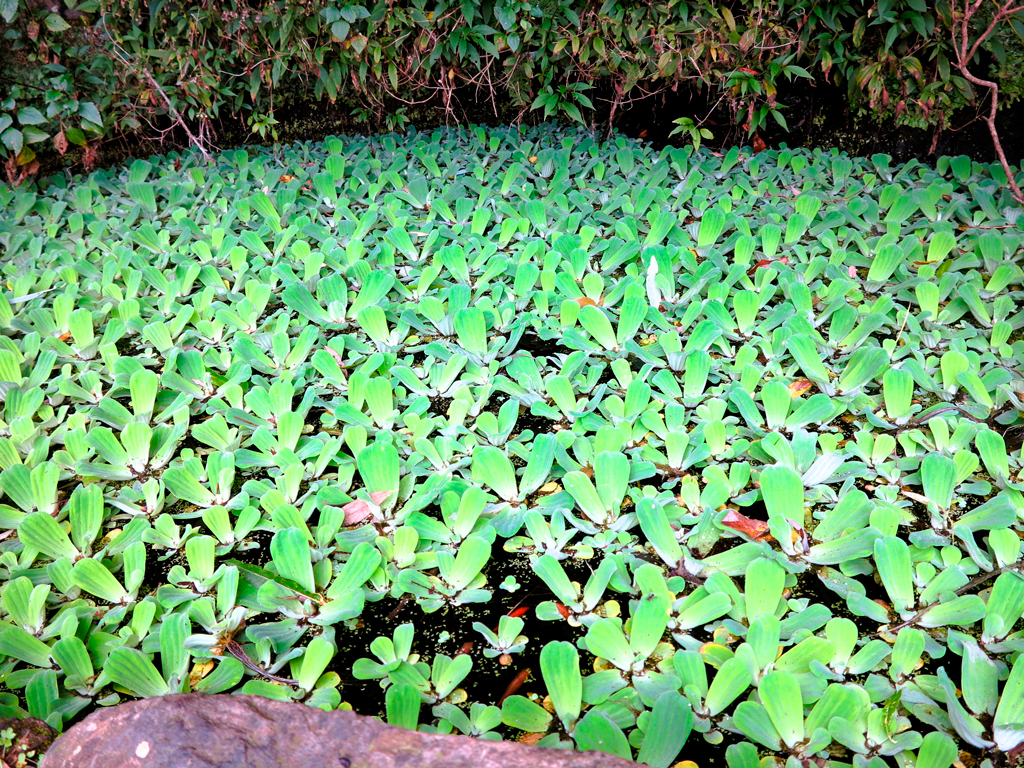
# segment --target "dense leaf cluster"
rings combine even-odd
[[[725,740],[731,768],[757,768],[759,755],[853,766],[951,768],[959,744],[986,759],[1024,743],[1021,415],[1024,404],[1021,232],[998,168],[943,157],[937,168],[816,152],[711,153],[649,147],[546,126],[538,129],[467,130],[222,153],[210,165],[179,155],[0,195],[3,290],[0,303],[0,671],[0,716],[32,714],[59,728],[96,705],[184,690],[249,692],[330,709],[352,704],[332,662],[376,604],[408,604],[403,624],[360,649],[350,674],[386,688],[386,716],[393,724],[493,738],[526,730],[538,744],[605,750],[667,768],[688,739]],[[444,614],[479,610],[518,585],[510,552],[545,586],[527,612],[476,625],[478,649],[460,653],[461,636],[425,644],[416,634]],[[463,685],[488,660],[525,653],[542,622],[561,622],[571,640],[544,644],[534,682],[502,700],[471,701]]]

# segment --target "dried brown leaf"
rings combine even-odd
[[[769,541],[774,540],[769,533],[768,523],[764,521],[752,519],[734,510],[730,510],[722,520],[722,524],[731,529],[739,532],[754,540],[764,540]]]
[[[811,381],[805,379],[801,379],[791,383],[788,388],[791,396],[795,398],[801,395],[811,389],[813,385]]]

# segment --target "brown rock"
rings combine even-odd
[[[12,766],[17,765],[20,756],[25,755],[27,764],[35,765],[33,757],[45,752],[57,736],[57,731],[41,720],[34,718],[2,718],[0,722],[0,732],[9,729],[14,732],[14,737],[11,742],[11,746],[0,750],[0,756],[7,764]]]
[[[492,742],[460,736],[429,735],[385,725],[375,719],[344,711],[328,712],[294,703],[280,702],[249,695],[182,694],[137,701],[94,712],[56,741],[44,758],[40,768],[536,768],[626,768],[635,764],[603,753],[542,749],[509,742]]]

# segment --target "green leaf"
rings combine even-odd
[[[355,547],[345,564],[335,577],[326,593],[326,597],[331,600],[341,598],[362,587],[381,563],[381,552],[369,542],[362,542]]]
[[[0,16],[2,16],[5,22],[9,24],[14,18],[17,13],[19,4],[19,0],[0,0]]]
[[[573,733],[573,737],[576,743],[577,749],[584,751],[590,750],[603,752],[615,755],[625,760],[630,760],[632,756],[631,750],[625,735],[620,727],[603,711],[591,709],[577,725]]]
[[[785,569],[776,561],[761,557],[751,561],[746,570],[746,577],[744,593],[748,621],[752,621],[762,614],[774,614],[782,597],[785,579]]]
[[[587,305],[580,310],[578,318],[581,326],[606,350],[613,351],[619,349],[619,343],[610,321],[604,311],[596,306]]]
[[[943,510],[949,509],[956,485],[956,476],[957,470],[955,462],[946,456],[936,453],[931,453],[922,460],[920,472],[924,495]]]
[[[946,602],[934,605],[918,620],[919,626],[930,628],[946,626],[966,626],[981,620],[985,615],[986,610],[984,601],[978,595],[962,595]]]
[[[337,20],[331,24],[331,33],[334,38],[339,41],[345,41],[349,34],[350,24],[344,20]],[[413,730],[416,728],[413,725]]]
[[[284,578],[295,582],[306,591],[315,592],[315,584],[309,546],[306,535],[299,529],[294,527],[289,527],[277,532],[271,540],[270,549],[272,559],[280,575]]]
[[[785,744],[792,748],[804,739],[804,723],[802,698],[800,684],[796,676],[787,671],[773,671],[764,676],[759,684],[758,691],[763,705],[773,725]]]
[[[998,670],[996,664],[979,646],[972,637],[963,641],[961,686],[965,703],[970,711],[977,715],[994,713],[999,700],[998,691]]]
[[[416,730],[418,726],[421,703],[420,693],[416,687],[407,683],[397,683],[388,688],[386,694],[386,719],[388,724],[394,726],[411,730]]]
[[[35,667],[46,668],[50,667],[50,648],[45,644],[20,627],[12,626],[0,632],[0,655],[17,659]]]
[[[87,551],[99,534],[104,518],[104,503],[102,487],[98,484],[80,486],[73,491],[68,503],[71,528],[71,536],[76,546],[82,551]]]
[[[997,638],[1001,639],[1008,634],[1024,611],[1024,579],[1012,571],[1000,575],[994,583],[986,607],[987,612],[983,626],[983,639],[986,643]],[[1009,530],[1005,538],[1012,540],[1014,558],[1009,562],[1016,562],[1016,557],[1020,551],[1020,541],[1015,531]],[[990,542],[997,538],[994,530],[990,536]]]
[[[190,471],[181,467],[171,467],[163,473],[162,479],[167,490],[184,501],[200,506],[212,506],[216,501],[216,497],[209,489],[202,485]]]
[[[929,242],[927,257],[928,262],[938,262],[944,260],[956,245],[956,240],[953,233],[946,231],[934,232]]]
[[[668,623],[672,601],[668,594],[644,594],[641,599],[638,607],[631,617],[629,645],[633,653],[645,657],[650,656],[657,645],[662,639]]]
[[[546,643],[540,654],[541,673],[556,712],[566,730],[570,731],[580,715],[582,703],[582,680],[579,664],[579,656],[574,646],[570,642],[560,641]]]
[[[830,377],[821,360],[821,356],[814,341],[809,336],[798,334],[789,338],[786,345],[787,349],[808,379],[819,385],[825,394],[833,395],[833,388],[830,382]]]
[[[46,18],[45,22],[48,29],[53,32],[62,32],[70,29],[70,25],[61,16],[56,13],[50,13]]]
[[[730,745],[726,750],[726,763],[728,768],[760,768],[759,758],[757,748],[749,742],[739,742],[741,743]]]
[[[533,568],[534,572],[552,591],[559,600],[566,604],[571,604],[579,601],[579,596],[562,567],[556,558],[549,554],[544,554],[538,559]]]
[[[520,481],[520,496],[522,497],[535,492],[547,482],[554,460],[557,438],[551,434],[542,434],[535,437],[531,444],[529,460]]]
[[[259,580],[267,580],[272,581],[286,588],[304,596],[312,600],[318,600],[318,594],[312,590],[306,589],[293,580],[271,572],[263,568],[236,560],[231,559],[224,561],[225,564],[236,567],[241,571],[249,574]]]
[[[724,230],[726,222],[726,215],[718,206],[713,206],[705,210],[700,222],[697,244],[698,249],[708,247],[714,244],[720,236]]]
[[[950,768],[957,759],[958,753],[956,742],[947,734],[937,731],[932,731],[925,735],[917,754],[916,768]]]
[[[503,451],[495,447],[487,446],[475,449],[472,458],[472,471],[474,481],[490,487],[503,501],[512,501],[516,499],[518,491],[516,485],[515,471],[510,461]]]
[[[300,688],[308,692],[312,691],[315,684],[327,668],[335,654],[335,646],[321,635],[313,638],[305,649],[296,679]]]
[[[835,646],[826,639],[815,636],[809,636],[785,652],[775,663],[775,669],[790,672],[794,674],[803,674],[809,672],[814,661],[825,665],[831,661],[835,653]]]
[[[775,517],[798,521],[803,520],[804,494],[804,487],[800,476],[793,470],[788,467],[780,465],[773,465],[765,468],[762,472],[760,478],[761,492],[770,519]]]
[[[1010,474],[1008,453],[1006,449],[1005,439],[998,432],[984,427],[975,437],[975,443],[985,467],[996,481],[1005,483],[1009,478]]]
[[[693,714],[688,700],[675,691],[667,691],[655,699],[646,728],[637,761],[653,768],[669,768],[682,749],[693,725]]]
[[[580,470],[566,473],[563,478],[563,485],[579,506],[587,518],[596,523],[602,524],[607,521],[608,515],[603,502],[590,478]]]
[[[874,257],[868,272],[867,279],[872,282],[883,282],[889,279],[902,263],[904,259],[904,251],[902,247],[893,243],[882,246]],[[891,220],[896,210],[895,206],[887,215],[886,220]],[[912,199],[908,196],[903,198],[913,204]]]
[[[193,687],[193,691],[212,694],[233,690],[244,677],[245,667],[241,662],[231,656],[224,656],[219,661],[215,670],[197,682]]]
[[[814,705],[805,722],[805,732],[813,733],[819,728],[826,728],[835,716],[851,721],[856,721],[863,709],[867,707],[866,694],[855,686],[833,683],[828,686],[822,696]]]
[[[84,684],[95,674],[92,662],[85,644],[76,636],[56,640],[51,649],[51,655],[69,681],[74,681],[78,684]]]
[[[630,462],[622,452],[600,451],[594,460],[594,475],[597,493],[604,511],[608,513],[608,519],[613,521],[617,518],[627,491],[630,474]]]
[[[468,654],[460,654],[451,659],[443,655],[435,655],[431,677],[437,697],[441,699],[447,698],[455,689],[457,685],[464,680],[472,669],[472,657]]]
[[[73,582],[81,589],[88,593],[113,603],[121,603],[128,597],[125,589],[104,565],[95,559],[87,558],[75,563],[71,576]]]
[[[724,662],[717,671],[705,697],[705,705],[712,717],[719,715],[739,697],[750,685],[753,681],[751,672],[746,664],[738,658],[730,658]]]
[[[639,330],[641,325],[646,317],[649,306],[646,300],[639,296],[634,295],[626,298],[621,307],[616,339],[617,345],[621,348],[629,341],[633,339]]]
[[[43,512],[35,512],[26,516],[18,526],[18,537],[25,545],[33,548],[54,559],[65,557],[73,561],[81,557],[81,553],[72,543],[67,534],[56,521],[50,515]]]
[[[66,128],[64,134],[68,141],[75,145],[84,147],[88,144],[85,136],[81,130],[76,128]]]
[[[636,512],[642,531],[663,561],[671,568],[676,568],[682,559],[682,550],[669,523],[663,507],[652,499],[644,498],[636,505]]]
[[[1006,752],[1024,743],[1024,655],[1019,655],[1013,664],[1008,679],[1004,685],[993,723],[993,737],[997,749]],[[0,642],[4,636],[0,634]]]
[[[378,441],[361,450],[357,457],[357,468],[369,492],[397,491],[399,484],[399,458],[397,450],[394,446],[382,441]],[[382,507],[391,508],[398,500],[396,494],[383,502]]]
[[[620,619],[600,618],[589,627],[586,637],[587,649],[595,655],[608,661],[621,670],[628,671],[632,666],[635,656],[623,631]]]
[[[881,347],[860,347],[850,358],[843,370],[838,383],[838,389],[841,395],[849,395],[855,393],[877,377],[889,365],[889,355]]]
[[[902,612],[909,610],[915,603],[910,551],[905,542],[898,538],[889,536],[874,541],[874,557],[879,576],[896,610]]]
[[[114,683],[121,686],[137,696],[144,698],[167,695],[170,691],[167,684],[147,655],[138,650],[121,646],[111,651],[104,665],[104,671]]]
[[[181,682],[188,670],[189,655],[185,647],[185,641],[191,633],[191,621],[187,613],[174,613],[164,619],[160,626],[160,652],[162,677],[167,680],[174,678]]]
[[[12,127],[4,131],[0,136],[0,140],[12,153],[16,154],[20,152],[23,146],[24,141],[22,132]]]
[[[99,111],[95,103],[91,101],[84,101],[79,103],[79,107],[78,112],[81,118],[85,121],[92,124],[91,130],[98,131],[102,129],[103,121]]]
[[[516,729],[533,733],[542,733],[547,731],[553,718],[543,707],[520,695],[513,695],[505,699],[501,706],[501,716],[503,724]]]
[[[730,611],[733,607],[732,599],[726,592],[716,592],[703,597],[695,603],[691,603],[678,613],[676,624],[679,629],[690,629],[701,626],[722,616]]]
[[[925,642],[924,635],[918,630],[911,627],[907,627],[899,631],[892,652],[889,671],[890,678],[898,683],[903,677],[913,673],[925,649]]]
[[[914,383],[912,375],[906,369],[888,368],[883,375],[883,395],[886,408],[886,413],[889,419],[896,419],[908,415],[912,404]]]
[[[18,122],[22,125],[38,125],[46,122],[46,119],[40,110],[31,107],[18,110],[17,116]]]
[[[765,707],[758,703],[750,701],[744,701],[737,706],[733,716],[734,725],[746,736],[771,750],[778,751],[782,748],[781,738],[773,723]]]
[[[459,547],[452,569],[445,577],[449,585],[458,590],[464,589],[475,579],[489,559],[491,551],[491,544],[485,539],[479,536],[471,536],[464,540]]]
[[[469,307],[457,311],[454,316],[454,325],[460,344],[469,352],[476,355],[482,356],[487,354],[487,343],[485,317],[482,311],[477,307]]]

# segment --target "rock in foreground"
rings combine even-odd
[[[509,742],[492,742],[465,737],[430,735],[388,726],[376,720],[342,711],[334,712],[247,695],[181,694],[137,701],[94,712],[56,741],[42,761],[41,768],[312,768],[625,768],[634,764],[603,753],[540,749]]]

